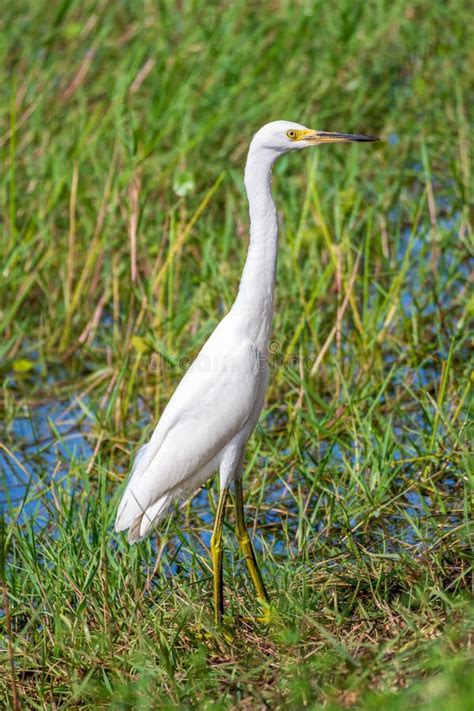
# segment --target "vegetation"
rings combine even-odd
[[[0,55],[5,77],[0,87],[1,216],[3,227],[0,293],[2,568],[0,697],[9,708],[45,708],[362,709],[463,711],[472,707],[472,545],[468,415],[470,373],[468,279],[472,245],[467,204],[470,176],[466,108],[472,100],[468,25],[471,9],[467,1],[287,2],[233,3],[83,0],[17,0],[2,9]],[[272,624],[263,622],[233,536],[231,510],[226,531],[226,619],[222,630],[212,624],[209,542],[217,482],[197,493],[152,539],[131,549],[113,530],[113,519],[132,451],[145,439],[187,365],[234,298],[247,244],[247,212],[241,173],[250,136],[263,122],[286,117],[320,129],[373,133],[384,137],[378,146],[331,146],[281,159],[275,171],[275,191],[282,222],[272,360],[273,374],[266,408],[248,448],[245,484],[248,517],[274,607]]]

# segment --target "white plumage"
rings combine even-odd
[[[266,380],[266,369],[260,358],[258,351],[244,332],[236,328],[231,311],[213,333],[181,381],[163,413],[149,442],[140,449],[117,514],[116,531],[129,529],[129,541],[134,542],[143,538],[166,511],[175,497],[190,494],[206,481],[217,470],[221,470],[221,482],[224,486],[231,475],[246,442],[255,426],[263,404]]]
[[[267,604],[268,598],[244,522],[241,475],[246,442],[254,429],[263,406],[268,377],[268,346],[271,332],[277,251],[278,221],[271,191],[271,173],[274,162],[282,153],[323,143],[378,140],[368,136],[313,131],[295,123],[278,121],[266,125],[256,133],[250,145],[245,171],[245,185],[249,203],[250,225],[249,248],[237,298],[232,308],[214,331],[181,381],[165,409],[148,444],[140,449],[117,513],[116,531],[128,530],[128,540],[132,543],[143,539],[164,515],[175,497],[189,495],[218,470],[220,474],[221,491],[211,546],[214,569],[214,598],[216,622],[220,621],[223,611],[222,578],[222,526],[229,485],[235,480],[237,536],[260,601]]]

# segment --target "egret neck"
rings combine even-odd
[[[279,154],[275,151],[251,145],[246,164],[244,181],[249,205],[250,227],[250,238],[248,252],[242,275],[238,294],[233,310],[237,310],[247,335],[262,354],[266,354],[271,332],[273,312],[273,304],[278,244],[278,225],[277,214],[271,191],[272,166]]]

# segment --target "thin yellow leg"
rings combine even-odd
[[[223,488],[220,493],[213,531],[210,544],[213,567],[214,591],[214,612],[216,625],[221,622],[224,610],[223,587],[222,562],[223,553],[222,536],[224,517],[228,493],[228,488]]]
[[[246,564],[256,590],[257,596],[260,602],[265,604],[269,604],[269,597],[264,584],[256,559],[250,538],[246,528],[245,522],[243,501],[242,478],[238,475],[235,482],[235,489],[236,499],[235,503],[236,509],[237,538],[245,560]]]

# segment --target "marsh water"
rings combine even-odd
[[[33,348],[15,361],[6,379],[8,387],[7,410],[10,414],[0,426],[0,462],[1,478],[0,504],[6,518],[40,527],[48,524],[56,490],[73,492],[82,486],[80,472],[101,449],[96,434],[96,417],[89,407],[88,397],[70,384],[81,380],[62,365],[45,366]],[[393,463],[404,461],[403,472],[405,486],[401,486],[400,501],[395,510],[379,519],[374,511],[371,540],[374,550],[381,544],[388,553],[407,547],[422,548],[430,545],[430,520],[443,515],[445,530],[459,525],[463,505],[456,492],[456,480],[451,467],[447,465],[437,483],[452,503],[451,511],[437,511],[428,492],[423,496],[419,489],[406,486],[406,479],[420,475],[419,460],[429,438],[429,421],[422,410],[414,408],[406,411],[393,421],[393,432],[400,446],[391,452]],[[315,436],[315,443],[303,456],[303,467],[291,467],[291,487],[283,477],[268,478],[258,517],[259,531],[276,554],[291,545],[298,546],[298,516],[302,501],[293,492],[304,492],[304,511],[321,508],[328,493],[314,492],[312,484],[323,467],[331,470],[336,495],[348,495],[337,483],[338,475],[357,461],[359,443],[347,437],[344,444]],[[400,298],[400,304],[407,319],[415,312],[428,318],[433,307],[433,297],[426,292],[425,285],[417,282],[426,229],[413,238],[406,229],[396,258],[401,261],[406,250],[410,250],[411,265],[407,272]],[[445,250],[440,258],[438,291],[437,298],[445,310],[452,308],[453,320],[449,327],[455,335],[457,327],[455,300],[468,281],[470,264],[457,265],[458,274],[453,278],[450,252]],[[426,361],[412,369],[405,365],[394,368],[392,387],[406,380],[415,389],[429,388],[440,381],[440,362],[448,355],[440,352],[438,360]],[[193,499],[192,508],[203,545],[209,545],[211,519],[208,488],[203,488]],[[312,521],[313,535],[342,536],[339,530],[325,531],[316,514]],[[460,215],[454,214],[441,219],[443,229],[454,230]],[[277,425],[272,414],[261,420],[262,427],[270,430]],[[395,356],[387,352],[385,359],[387,370],[397,365]],[[141,416],[143,428],[150,429],[152,423],[144,408]],[[257,462],[259,471],[266,471],[266,462],[262,456]],[[352,519],[349,524],[355,532],[361,522]],[[281,450],[282,460],[289,457],[290,449]],[[39,390],[40,395],[28,397],[28,385],[34,393]],[[284,539],[280,523],[284,517],[286,523]],[[103,327],[106,331],[109,325],[105,318]]]

